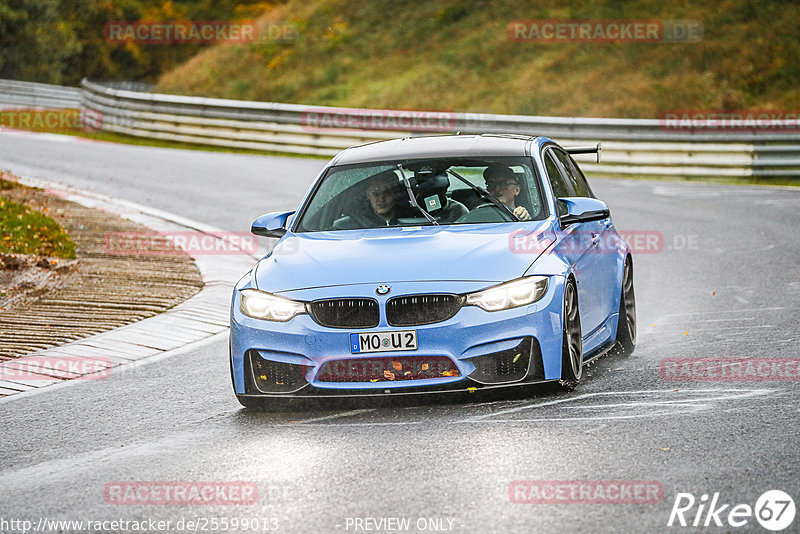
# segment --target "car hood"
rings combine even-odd
[[[513,250],[513,237],[521,233],[541,235],[548,239],[554,235],[547,220],[523,223],[512,223],[357,230],[287,234],[278,242],[272,252],[258,263],[254,272],[256,288],[275,293],[299,289],[350,284],[437,280],[502,282],[521,276],[537,257],[539,252]]]

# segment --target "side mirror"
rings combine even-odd
[[[260,216],[252,224],[251,231],[254,235],[266,237],[279,238],[283,236],[286,232],[285,225],[288,217],[295,213],[293,210],[286,212],[274,212]]]
[[[563,198],[558,198],[557,202],[562,203],[566,205],[566,212],[558,218],[564,226],[578,222],[585,222],[604,219],[610,216],[609,207],[602,201],[597,199],[584,197],[565,197]]]

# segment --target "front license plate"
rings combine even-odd
[[[417,349],[417,335],[415,330],[409,330],[405,331],[378,332],[362,333],[350,333],[350,349],[352,354],[393,351],[408,351]]]

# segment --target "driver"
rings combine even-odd
[[[335,230],[346,230],[360,228],[373,228],[399,225],[398,219],[401,215],[403,191],[399,183],[399,178],[393,170],[385,170],[364,180],[361,191],[364,197],[356,198],[348,214],[334,221],[333,226]]]
[[[515,172],[510,168],[504,165],[490,165],[484,170],[483,175],[486,184],[486,188],[488,192],[499,200],[509,208],[519,220],[524,221],[531,220],[531,216],[525,207],[516,205],[516,197],[521,193],[521,186]]]
[[[370,177],[367,182],[366,195],[372,212],[367,214],[367,218],[377,226],[389,226],[397,224],[398,208],[397,203],[398,195],[402,192],[400,188],[398,178],[394,171],[387,170]]]

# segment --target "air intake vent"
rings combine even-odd
[[[524,379],[535,380],[540,380],[544,378],[540,347],[537,340],[532,337],[525,337],[517,346],[511,349],[488,354],[470,359],[476,369],[468,376],[474,380],[483,384],[495,384],[517,382]]]
[[[371,328],[379,325],[379,307],[377,301],[367,298],[340,298],[334,299],[315,300],[311,304],[311,313],[314,320],[321,325],[334,328]]]
[[[416,356],[375,357],[356,359],[329,360],[322,365],[315,379],[320,382],[389,382],[436,378],[449,378],[461,376],[457,366],[450,358],[443,356]]]
[[[299,390],[307,384],[305,377],[309,367],[272,361],[262,358],[256,350],[248,351],[255,385],[260,393],[290,393]]]
[[[461,296],[450,294],[422,294],[394,297],[387,302],[386,309],[388,323],[393,326],[412,326],[429,324],[444,321],[454,316],[461,309],[462,301]]]

